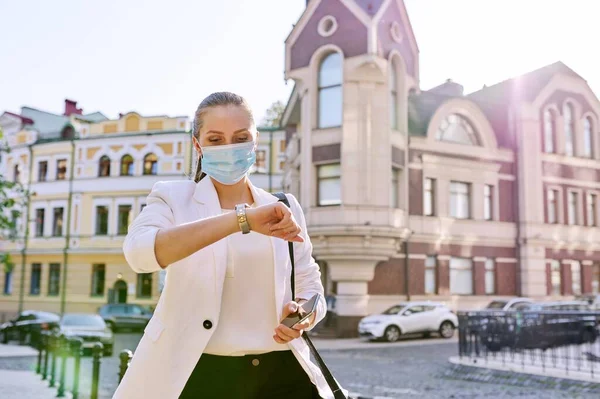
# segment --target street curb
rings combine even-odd
[[[589,393],[600,394],[600,383],[596,383],[549,376],[544,376],[515,372],[484,368],[459,364],[448,362],[449,368],[440,375],[445,378],[463,380],[475,382],[480,382],[518,386],[536,389],[542,389],[546,390],[553,389],[571,393]]]

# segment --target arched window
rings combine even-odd
[[[390,83],[390,121],[391,129],[398,130],[399,123],[398,122],[398,106],[399,108],[398,100],[397,87],[398,83],[397,76],[397,62],[393,58],[390,64],[389,85]]]
[[[443,141],[476,146],[480,144],[474,129],[469,121],[460,115],[456,114],[450,114],[441,123],[436,133],[436,139],[439,141]]]
[[[553,111],[547,109],[544,113],[544,151],[547,153],[554,153],[556,150],[555,139],[556,141],[555,133],[556,129],[555,128],[556,124],[555,123],[555,116]]]
[[[343,65],[341,53],[334,52],[326,56],[320,64],[318,78],[318,128],[324,128],[341,126],[343,109],[342,100],[342,67]]]
[[[132,156],[128,154],[125,154],[121,159],[121,165],[120,175],[123,176],[133,176],[134,172],[134,160]]]
[[[149,154],[148,154],[144,157],[144,161],[143,174],[146,175],[156,175],[157,173],[157,169],[158,159],[156,155],[152,153]]]
[[[101,177],[106,177],[110,176],[111,161],[109,157],[105,155],[104,155],[100,158],[99,163],[99,171],[98,176]]]
[[[588,158],[593,158],[594,154],[593,147],[594,143],[593,136],[593,125],[592,121],[590,117],[586,117],[584,120],[584,134],[583,138],[584,150],[584,156]]]
[[[573,114],[574,114],[572,105],[569,103],[565,103],[563,109],[565,137],[565,154],[569,156],[573,156],[575,147],[574,124]]]

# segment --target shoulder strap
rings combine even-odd
[[[288,245],[289,255],[291,263],[291,282],[292,300],[295,300],[295,274],[294,265],[295,267],[294,256],[293,243],[289,240]],[[274,194],[278,198],[279,202],[283,202],[288,208],[292,208],[287,197],[284,192],[279,192]]]
[[[339,385],[333,376],[318,352],[307,333],[303,332],[302,337],[308,345],[310,352],[317,363],[329,387],[332,391],[335,399],[347,399],[347,398]],[[295,300],[295,269],[293,244],[290,240],[288,244],[291,267],[291,282],[292,300]],[[291,208],[288,198],[283,192],[279,192],[272,194],[287,206]]]

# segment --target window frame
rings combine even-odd
[[[147,176],[158,175],[158,161],[159,159],[155,152],[150,152],[145,155],[144,154],[143,162],[142,175]],[[152,157],[156,158],[153,160],[149,160],[147,159],[151,157]],[[150,167],[151,168],[147,169],[147,164],[150,163]]]
[[[472,184],[469,182],[451,180],[449,186],[450,193],[449,198],[449,216],[455,219],[460,220],[467,220],[472,219]],[[466,196],[467,202],[467,216],[463,217],[457,215],[458,212],[454,212],[452,205],[453,201],[453,194],[464,196]],[[458,185],[465,186],[467,190],[466,194],[462,193],[454,192],[452,188]]]
[[[104,237],[110,235],[110,213],[111,209],[110,205],[106,204],[94,204],[94,236],[100,236]],[[99,232],[99,208],[106,208],[106,233]]]
[[[423,212],[424,216],[436,216],[436,187],[437,179],[430,177],[426,177],[423,181]],[[428,197],[430,197],[431,207],[431,212],[428,212],[427,205],[426,207]],[[429,185],[427,183],[429,180],[431,188],[426,187]]]
[[[110,177],[111,175],[111,171],[112,161],[110,157],[108,155],[104,154],[99,158],[98,163],[98,172],[97,176],[102,178],[105,177]],[[107,165],[107,174],[103,174],[103,164]]]
[[[56,172],[55,176],[56,176],[55,180],[58,181],[68,180],[68,167],[69,167],[67,158],[61,158],[56,160]],[[62,163],[60,162],[64,162],[64,169],[58,166]]]
[[[449,291],[450,295],[474,295],[474,262],[472,258],[462,257],[450,257],[448,266],[449,272]],[[452,270],[468,270],[470,274],[470,288],[469,292],[457,292],[453,291],[452,276],[453,275]],[[469,261],[471,267],[466,267],[452,268],[453,260]]]
[[[122,176],[134,176],[135,174],[135,159],[131,154],[127,153],[121,157],[119,164],[119,175]],[[124,168],[127,167],[127,169]]]
[[[317,101],[316,100],[317,106],[316,113],[317,121],[316,125],[317,129],[340,128],[343,124],[343,117],[344,111],[343,102],[344,62],[344,57],[339,51],[331,51],[323,56],[318,64],[316,73]],[[323,103],[322,98],[322,92],[334,90],[339,88],[340,92],[340,98],[341,104],[339,104],[340,112],[339,119],[339,123],[330,124],[324,125],[321,117],[322,109],[321,107]],[[323,85],[321,81],[322,79],[322,70],[323,66],[328,59],[336,56],[340,58],[339,76],[340,78],[338,83]]]
[[[550,108],[546,108],[543,113],[543,137],[544,141],[543,148],[544,152],[549,154],[556,153],[557,143],[556,130],[556,111]],[[551,148],[548,147],[551,146]]]
[[[317,196],[317,207],[340,206],[342,203],[342,193],[343,195],[342,184],[341,169],[342,167],[341,162],[337,161],[338,162],[331,162],[314,165],[316,166],[316,172],[317,180],[316,178],[317,188],[316,192]],[[325,204],[321,202],[321,182],[326,181],[332,181],[337,179],[339,182],[339,202]],[[333,166],[335,165],[339,165],[339,171],[338,175],[334,176],[321,177],[319,171],[323,168],[329,166]]]
[[[139,273],[137,274],[136,289],[136,298],[141,299],[147,299],[152,298],[153,290],[153,286],[154,282],[153,277],[153,273]],[[143,283],[145,278],[149,278],[150,284],[150,292],[148,295],[144,295],[143,292]]]
[[[424,262],[424,295],[436,295],[438,292],[437,275],[438,263],[438,259],[436,255],[427,255]],[[432,274],[433,276],[433,289],[429,293],[428,286],[428,274]]]
[[[564,132],[565,146],[565,156],[576,156],[576,128],[574,122],[576,118],[575,115],[575,108],[570,101],[566,101],[563,105]],[[568,115],[567,114],[567,110],[569,110]]]
[[[495,193],[494,186],[490,184],[484,184],[484,202],[483,206],[484,220],[489,221],[494,221],[494,195]]]
[[[48,268],[48,287],[47,296],[60,296],[60,286],[61,264],[59,263],[49,263]],[[56,286],[52,285],[53,281],[52,278],[53,274],[57,274]],[[52,289],[56,287],[56,290]]]
[[[37,262],[30,263],[30,279],[29,296],[40,296],[42,289],[42,264]],[[34,272],[37,276],[37,292],[34,292]]]
[[[104,297],[106,292],[106,264],[102,263],[92,263],[91,283],[90,296],[95,297]],[[95,288],[96,274],[100,266],[103,273],[102,278],[102,294],[97,293],[94,289]]]

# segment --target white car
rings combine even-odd
[[[407,302],[392,306],[381,314],[371,315],[364,318],[359,322],[358,331],[361,337],[368,338],[372,340],[379,339],[383,339],[389,342],[396,342],[403,334],[426,333],[436,332],[445,338],[450,338],[454,335],[454,331],[458,326],[458,318],[450,309],[441,303],[431,302]]]
[[[521,310],[526,309],[533,304],[533,300],[529,298],[522,297],[513,298],[502,300],[495,300],[489,303],[484,310],[500,310],[504,311],[513,310]]]

